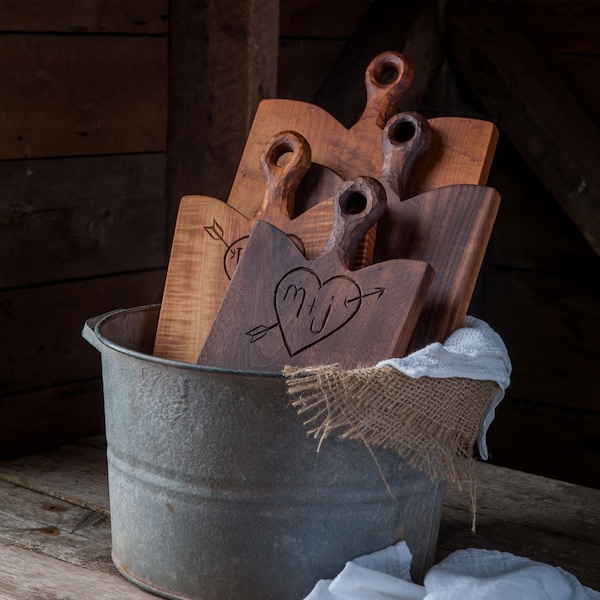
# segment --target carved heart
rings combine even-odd
[[[329,336],[347,324],[356,314],[360,308],[362,300],[361,288],[354,280],[346,276],[336,276],[322,282],[316,273],[309,269],[302,267],[288,272],[277,285],[275,292],[275,308],[284,342],[289,354],[293,356]]]

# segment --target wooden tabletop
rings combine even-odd
[[[11,600],[93,598],[97,600],[137,600],[157,598],[129,582],[118,573],[110,559],[111,548],[107,471],[104,438],[93,438],[47,453],[0,463],[0,587],[2,600]],[[586,586],[600,590],[600,491],[483,463],[478,468],[476,534],[470,532],[471,504],[467,486],[461,491],[452,486],[447,491],[435,562],[457,549],[473,547],[501,550],[561,567],[575,575]]]

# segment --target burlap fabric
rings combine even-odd
[[[335,431],[340,438],[362,440],[368,447],[372,445],[393,449],[412,466],[427,473],[432,478],[440,478],[457,483],[466,477],[472,482],[474,461],[473,454],[481,419],[485,409],[499,387],[495,382],[458,378],[411,378],[391,366],[362,368],[348,371],[331,365],[304,368],[288,367],[284,369],[288,392],[298,413],[304,416],[308,432],[321,442]]]

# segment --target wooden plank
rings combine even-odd
[[[4,394],[2,400],[2,412],[3,418],[0,422],[0,457],[5,458],[41,451],[74,441],[84,436],[97,434],[104,431],[104,419],[102,385],[100,378],[66,384],[49,388],[43,388],[13,395]]]
[[[145,269],[166,267],[166,155],[162,153],[150,154],[0,162],[0,192],[3,201],[0,205],[0,288],[29,285],[46,281],[61,280]]]
[[[74,2],[70,0],[54,0],[50,3],[45,0],[19,0],[2,2],[0,6],[0,21],[3,31],[20,32],[114,33],[153,34],[166,34],[168,30],[168,0],[88,0],[84,2]]]
[[[23,487],[0,481],[0,544],[13,545],[57,558],[66,562],[98,571],[113,573],[117,572],[110,562],[111,534],[108,516],[45,495]]]
[[[504,551],[561,567],[572,573],[585,585],[596,588],[600,587],[600,554],[598,547],[600,520],[600,491],[487,464],[480,464],[478,468],[476,533],[472,534],[470,530],[471,501],[468,483],[464,481],[463,492],[452,486],[447,489],[438,543],[437,561],[455,549],[474,547]]]
[[[591,406],[589,411],[574,410],[544,403],[543,399],[535,402],[519,400],[518,396],[508,395],[497,411],[495,420],[488,435],[488,441],[494,463],[512,468],[516,468],[589,487],[600,488],[600,470],[598,464],[598,449],[600,445],[600,414],[593,410],[598,406]]]
[[[533,273],[486,268],[483,284],[485,292],[480,316],[501,335],[506,345],[513,364],[512,382],[508,392],[518,398],[585,410],[597,411],[599,397],[596,379],[597,357],[597,341],[600,337],[600,279],[578,280],[567,275],[563,277],[540,273]]]
[[[371,3],[369,0],[331,0],[324,2],[317,0],[280,0],[280,36],[298,38],[347,38],[352,35],[360,19],[368,9]]]
[[[445,508],[442,515],[442,523],[438,539],[438,549],[434,560],[437,562],[455,550],[467,548],[480,548],[515,554],[553,566],[559,566],[574,575],[582,584],[596,589],[600,588],[600,579],[598,575],[600,567],[600,554],[597,541],[583,541],[566,538],[562,535],[524,526],[493,517],[478,517],[476,534],[472,534],[469,529],[470,516],[467,512],[450,508]],[[560,509],[553,513],[553,518],[560,518]]]
[[[4,600],[30,600],[34,598],[42,598],[46,600],[78,600],[89,597],[92,590],[94,600],[121,600],[125,597],[129,600],[156,600],[156,596],[142,590],[122,577],[114,574],[98,572],[69,564],[63,561],[26,550],[0,544],[0,583]]]
[[[218,198],[227,198],[254,114],[260,100],[276,94],[279,9],[279,0],[241,2],[234,0],[208,0],[203,10],[190,10],[192,4],[187,0],[172,0],[170,4],[169,100],[168,170],[170,217],[170,232],[174,229],[179,201],[183,195],[200,194]]]
[[[497,4],[456,2],[449,5],[449,42],[452,54],[458,68],[486,108],[519,150],[532,169],[578,227],[592,248],[600,255],[600,206],[597,201],[600,191],[600,179],[595,158],[600,155],[600,136],[594,124],[556,75],[552,72]]]
[[[0,76],[4,92],[0,96],[0,159],[10,159],[162,151],[166,149],[167,99],[167,38],[149,37],[76,36],[48,35],[0,35]]]
[[[108,477],[107,472],[106,442],[97,447],[86,444],[85,440],[72,444],[63,445],[51,451],[0,462],[0,481],[31,490],[95,512],[102,515],[109,515]],[[96,436],[103,441],[105,436]]]
[[[12,484],[91,510],[103,515],[109,515],[108,477],[107,472],[106,443],[103,435],[87,439],[100,439],[104,442],[98,446],[87,444],[85,439],[73,444],[68,444],[47,452],[0,462],[0,480]]]
[[[81,338],[80,334],[85,320],[111,310],[159,302],[164,284],[164,269],[129,274],[0,292],[0,328],[2,343],[2,359],[0,363],[0,387],[5,394],[52,386],[85,379],[92,379],[99,376],[99,357],[96,351]]]
[[[423,36],[427,22],[416,19],[422,10],[429,11],[429,3],[424,6],[422,2],[412,1],[399,3],[392,0],[380,0],[372,3],[369,9],[359,23],[355,31],[312,100],[313,103],[323,108],[348,128],[358,119],[365,104],[364,73],[370,61],[381,52],[394,50],[402,53],[412,35],[418,32],[419,42],[413,37],[413,44],[417,47],[430,44],[428,34]],[[426,86],[426,82],[421,82],[421,78],[427,80],[435,69],[437,53],[424,61],[425,55],[416,51],[406,58],[414,62],[415,78],[413,85],[422,91]],[[405,110],[408,105],[413,109],[418,97],[412,96],[410,105],[402,104]],[[431,69],[425,66],[427,61],[432,65]]]

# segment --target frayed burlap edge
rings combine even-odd
[[[344,371],[333,364],[305,368],[285,367],[284,373],[292,405],[303,418],[309,434],[317,438],[319,449],[324,440],[336,430],[338,438],[362,440],[367,447],[376,446],[393,450],[411,466],[426,473],[432,479],[443,479],[461,486],[464,480],[468,481],[472,503],[472,528],[474,528],[476,483],[474,451],[482,415],[499,388],[495,382],[458,378],[410,378],[392,367],[370,367]]]

